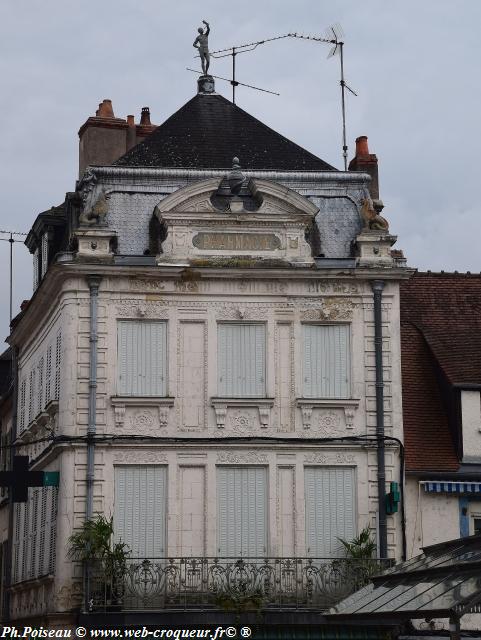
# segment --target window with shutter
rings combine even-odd
[[[118,395],[139,396],[167,396],[167,322],[120,321],[118,327]]]
[[[34,367],[30,372],[29,381],[29,395],[28,418],[28,424],[32,421],[36,414],[36,387],[35,383],[36,377],[36,371]]]
[[[218,394],[222,397],[265,397],[266,341],[266,329],[264,324],[242,323],[220,323],[218,327]]]
[[[15,583],[53,573],[55,562],[56,537],[57,501],[58,488],[54,487],[44,487],[36,489],[29,489],[28,502],[15,505],[14,518],[13,563],[13,579]]]
[[[326,558],[341,557],[345,555],[339,538],[349,541],[356,535],[354,481],[355,473],[353,468],[305,467],[305,503],[306,525],[306,543],[307,555],[311,557]]]
[[[45,404],[48,404],[52,398],[52,346],[51,344],[47,349],[46,356],[45,386],[45,395],[44,393]]]
[[[320,325],[304,324],[303,329],[303,395],[307,398],[347,398],[351,396],[350,385],[350,336],[349,325]]]
[[[59,331],[56,338],[56,367],[55,376],[54,399],[59,401],[60,394],[61,372],[62,343],[62,336],[60,331]]]
[[[19,431],[22,432],[27,424],[25,424],[26,418],[26,381],[27,380],[23,379],[20,385],[19,402],[18,412],[19,416]]]
[[[42,236],[41,243],[41,273],[42,279],[45,274],[47,270],[48,266],[48,233],[44,232]]]
[[[218,552],[220,557],[261,557],[267,555],[267,469],[263,467],[219,467],[217,471],[217,507],[218,529]]]
[[[116,540],[127,544],[130,549],[132,558],[161,558],[166,556],[166,515],[167,493],[167,470],[165,466],[131,465],[127,466],[115,466],[115,473],[114,532]]]
[[[44,403],[44,357],[42,356],[39,361],[38,366],[38,384],[37,405],[37,413],[43,409]]]

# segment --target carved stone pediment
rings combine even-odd
[[[154,212],[163,230],[162,252],[158,257],[158,263],[206,261],[232,260],[236,258],[279,261],[308,266],[313,264],[312,249],[305,236],[315,228],[314,219],[319,209],[307,199],[286,187],[272,181],[257,179],[246,180],[239,193],[231,194],[226,187],[226,179],[212,178],[188,186],[168,196],[157,205]]]

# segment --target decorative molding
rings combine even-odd
[[[175,399],[171,397],[139,396],[115,396],[111,398],[111,403],[114,409],[115,425],[118,428],[123,428],[125,421],[126,407],[138,407],[140,410],[135,413],[130,419],[130,426],[141,434],[150,434],[155,423],[154,413],[146,409],[148,407],[158,409],[158,419],[160,427],[166,427],[168,423],[169,413],[169,409],[174,406]]]
[[[226,320],[266,320],[268,311],[267,313],[266,305],[255,303],[243,303],[239,305],[238,303],[214,303],[217,319]]]
[[[113,455],[113,463],[136,464],[150,464],[167,463],[167,457],[164,452],[153,450],[135,449],[129,448],[128,450],[116,451]]]
[[[134,300],[130,301],[126,301],[116,304],[115,310],[117,316],[121,317],[136,318],[149,318],[162,319],[168,317],[169,310],[166,304],[162,301],[151,301]]]
[[[316,306],[305,309],[301,309],[301,320],[318,320],[329,321],[352,320],[354,304],[350,299],[332,298],[325,297],[320,299]]]
[[[297,405],[301,410],[303,429],[310,429],[311,423],[312,412],[314,408],[321,409],[343,409],[346,423],[346,428],[352,428],[355,411],[359,405],[360,399],[321,399],[299,398],[295,401]],[[321,419],[320,417],[318,425],[321,429],[332,428],[332,420],[327,420],[327,415],[325,413],[324,424],[321,424]],[[326,434],[328,438],[330,434]]]
[[[351,454],[338,453],[334,455],[330,455],[323,453],[313,453],[304,454],[304,459],[305,463],[309,464],[332,465],[338,465],[349,464],[351,465],[355,463],[355,456]]]
[[[260,453],[256,451],[239,452],[227,451],[220,451],[217,456],[217,463],[234,464],[268,464],[267,453]]]
[[[227,408],[257,408],[259,412],[259,420],[262,428],[268,428],[270,421],[270,411],[274,403],[274,399],[270,398],[211,398],[211,404],[215,410],[216,418],[217,428],[225,428],[227,412]],[[237,414],[240,416],[243,414]]]

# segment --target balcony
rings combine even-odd
[[[369,582],[371,577],[392,566],[393,560],[364,559],[358,560],[343,558],[331,559],[317,558],[129,558],[125,571],[115,576],[108,576],[90,566],[88,609],[91,613],[113,611],[144,611],[221,610],[235,612],[270,609],[285,610],[326,610]]]

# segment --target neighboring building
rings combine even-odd
[[[60,472],[60,488],[31,489],[28,503],[14,506],[10,614],[13,619],[64,625],[73,621],[83,602],[90,616],[109,605],[106,591],[100,592],[94,576],[86,594],[80,565],[67,559],[68,537],[97,512],[114,518],[115,535],[132,549],[121,606],[132,611],[150,609],[153,623],[165,612],[214,603],[212,590],[229,574],[232,584],[245,584],[247,574],[237,559],[248,562],[250,587],[273,605],[305,611],[323,609],[353,589],[345,562],[339,538],[350,540],[368,525],[387,556],[400,560],[403,550],[401,514],[384,516],[384,501],[377,493],[400,479],[399,442],[386,440],[378,451],[375,434],[403,440],[399,319],[399,282],[411,275],[400,252],[390,252],[395,239],[378,213],[377,161],[361,137],[349,172],[341,172],[272,130],[213,91],[213,84],[199,79],[199,93],[144,140],[110,165],[128,146],[129,131],[109,112],[88,120],[81,129],[80,183],[61,205],[39,215],[26,241],[34,257],[34,296],[13,324],[9,342],[15,350],[18,371],[15,437],[34,468]]]
[[[413,556],[420,552],[421,547],[481,532],[481,278],[480,274],[438,273],[417,273],[401,285],[401,316],[403,404],[406,456],[406,494],[408,555]]]

